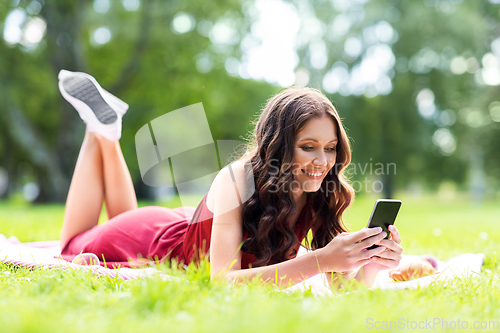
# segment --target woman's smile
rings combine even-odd
[[[325,176],[325,171],[308,171],[301,169],[302,172],[308,177],[314,180],[318,180],[323,179],[324,174]]]

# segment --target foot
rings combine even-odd
[[[120,139],[121,135],[121,119],[128,109],[128,105],[102,88],[92,76],[84,73],[61,70],[59,74],[59,87],[63,97],[75,107],[83,121],[87,124],[87,129],[91,132],[95,132],[112,141],[116,141]]]
[[[93,253],[82,253],[78,255],[72,260],[72,263],[82,265],[100,265],[100,262],[97,256]]]

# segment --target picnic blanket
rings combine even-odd
[[[59,257],[60,249],[58,241],[53,241],[22,243],[15,238],[8,239],[0,233],[0,260],[5,263],[27,267],[60,267],[66,269],[81,269],[90,271],[96,274],[127,280],[156,275],[165,280],[181,281],[181,279],[163,273],[152,267],[136,269],[128,268],[111,269],[96,265],[79,265],[66,261]],[[484,254],[465,253],[444,261],[438,260],[437,274],[403,282],[394,282],[389,276],[387,271],[381,271],[377,276],[373,288],[388,289],[395,289],[414,288],[427,286],[437,280],[450,280],[480,273],[484,258]],[[318,274],[302,282],[284,290],[285,292],[302,291],[310,289],[315,296],[333,296],[325,274]],[[417,256],[403,255],[402,261],[410,260]],[[297,256],[307,253],[305,248],[301,247]]]
[[[484,254],[480,253],[476,254],[470,253],[465,253],[454,257],[446,261],[437,260],[437,274],[402,282],[395,282],[389,276],[389,270],[379,272],[372,288],[389,289],[401,289],[410,288],[415,289],[419,287],[423,287],[428,286],[435,281],[450,281],[457,278],[464,278],[471,275],[476,276],[480,273],[484,260]],[[334,296],[330,288],[325,274],[319,274],[311,278],[293,286],[287,289],[287,291],[306,290],[310,289],[315,296]],[[405,261],[411,260],[420,256],[410,255],[403,255],[401,264]],[[302,246],[298,253],[298,256],[303,255],[308,252]]]
[[[125,268],[112,269],[103,267],[99,265],[80,265],[69,262],[59,257],[61,250],[58,241],[51,241],[24,243],[19,242],[15,237],[7,238],[0,234],[0,260],[5,263],[25,267],[59,267],[65,269],[78,269],[87,270],[99,275],[109,276],[113,278],[120,278],[128,280],[156,275],[165,280],[180,280],[179,278],[168,275],[152,267],[143,268],[139,269]]]

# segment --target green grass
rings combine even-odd
[[[36,269],[32,270],[0,265],[0,332],[131,332],[154,331],[183,332],[354,332],[367,330],[367,323],[376,321],[415,322],[438,319],[454,323],[468,321],[469,329],[475,321],[500,321],[498,268],[495,264],[497,253],[500,249],[500,236],[496,231],[500,221],[500,205],[490,201],[480,206],[470,205],[465,197],[458,197],[451,201],[443,201],[435,196],[416,198],[402,196],[403,204],[396,223],[401,233],[406,254],[432,253],[440,259],[446,259],[464,252],[484,252],[487,258],[481,275],[444,284],[440,283],[416,290],[370,290],[363,288],[342,290],[333,298],[314,298],[310,292],[283,293],[255,281],[247,285],[233,286],[226,283],[210,281],[208,264],[204,264],[198,269],[191,267],[186,271],[178,271],[165,267],[159,267],[170,274],[186,278],[190,283],[167,282],[154,278],[126,281],[91,275],[85,272]],[[30,206],[17,203],[0,202],[0,232],[7,236],[16,235],[23,242],[57,239],[65,209],[60,205]],[[375,197],[358,197],[344,217],[353,231],[366,225]],[[164,204],[174,208],[176,202]]]

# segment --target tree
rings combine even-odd
[[[498,5],[491,2],[426,0],[422,1],[387,1],[311,2],[309,7],[302,2],[292,1],[303,15],[303,22],[319,26],[299,50],[301,66],[309,72],[311,84],[330,92],[346,122],[354,141],[354,161],[370,161],[384,163],[396,162],[398,175],[384,175],[384,196],[391,197],[393,185],[404,186],[412,180],[424,183],[434,190],[445,179],[461,183],[466,181],[470,153],[479,148],[491,153],[484,155],[486,165],[498,165],[498,154],[493,154],[493,149],[498,149],[498,123],[493,121],[487,109],[495,99],[496,88],[489,88],[483,79],[485,55],[499,59],[500,53],[490,54],[492,41],[497,40],[498,22]],[[317,60],[323,44],[328,56],[323,66]],[[478,124],[473,121],[476,116],[480,119]],[[463,70],[455,68],[463,65]]]
[[[146,194],[139,176],[134,145],[134,133],[145,123],[162,114],[180,107],[203,101],[214,133],[221,139],[235,135],[243,135],[251,115],[273,86],[230,77],[224,69],[224,61],[237,48],[238,40],[227,45],[214,47],[208,35],[211,27],[220,17],[236,22],[241,16],[239,0],[206,2],[200,1],[185,2],[173,1],[166,2],[149,0],[135,2],[139,8],[128,8],[119,1],[64,1],[48,0],[42,3],[34,1],[29,3],[22,1],[14,7],[4,3],[0,8],[0,16],[4,18],[16,10],[26,17],[21,27],[26,30],[31,21],[42,19],[46,27],[46,35],[34,46],[21,40],[14,43],[0,43],[1,57],[2,109],[7,110],[1,116],[3,127],[0,163],[7,165],[12,183],[17,183],[16,166],[22,159],[34,165],[34,176],[43,191],[37,200],[64,200],[85,127],[70,105],[60,97],[57,87],[57,75],[60,69],[87,72],[97,77],[103,87],[128,101],[131,110],[124,119],[122,146],[139,193]],[[243,21],[233,27],[242,30],[247,29]],[[180,28],[173,27],[175,19]],[[225,95],[224,90],[233,92]],[[237,104],[239,112],[234,112]],[[224,116],[232,112],[232,117]]]

